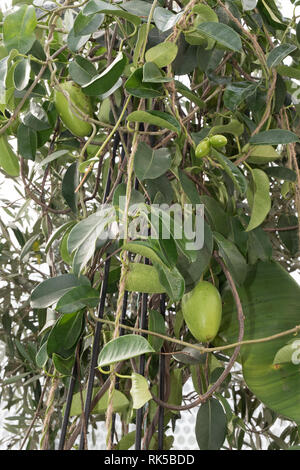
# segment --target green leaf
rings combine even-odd
[[[39,368],[43,368],[46,364],[48,359],[47,348],[47,342],[44,342],[38,351],[36,355],[36,363]]]
[[[75,214],[77,213],[78,195],[75,191],[77,187],[79,182],[78,171],[78,162],[76,161],[70,165],[66,171],[62,181],[62,194],[64,198],[68,205]]]
[[[267,58],[267,64],[269,68],[272,68],[277,66],[289,55],[298,48],[297,47],[297,46],[289,44],[282,44],[272,49]]]
[[[36,100],[31,100],[30,105],[29,111],[28,111],[22,116],[22,120],[23,124],[31,128],[36,131],[46,130],[51,128],[47,114],[42,106]]]
[[[76,224],[76,222],[74,221],[69,221],[62,225],[57,228],[57,229],[53,231],[50,237],[47,241],[45,248],[45,253],[47,253],[48,252],[50,247],[55,240],[63,233],[69,228]]]
[[[225,125],[221,125],[215,126],[210,130],[209,134],[212,135],[228,133],[238,137],[242,135],[244,132],[244,125],[236,119],[232,119],[231,122]]]
[[[79,278],[72,274],[64,274],[46,280],[41,283],[35,287],[31,294],[31,304],[32,308],[44,308],[48,307],[52,305],[56,302],[67,292],[73,288],[77,286],[84,285],[90,285],[89,280],[83,276]]]
[[[258,169],[252,169],[252,185],[253,189],[249,187],[248,190],[247,197],[249,204],[251,207],[251,216],[249,224],[246,230],[248,232],[259,226],[265,219],[269,212],[271,208],[270,185],[268,177],[262,170]]]
[[[74,28],[72,28],[69,33],[67,39],[67,43],[68,47],[72,52],[76,52],[79,50],[86,44],[90,37],[90,34],[84,35],[85,36],[77,35],[75,33]]]
[[[248,184],[246,179],[240,170],[225,156],[216,150],[217,149],[211,148],[212,155],[220,164],[229,177],[230,177],[239,193],[243,196],[246,192]]]
[[[171,29],[172,29],[182,16],[183,12],[179,12],[178,14],[174,14],[174,13],[165,8],[160,7],[156,7],[154,11],[153,19],[156,26],[160,31],[165,32]]]
[[[275,167],[269,167],[264,170],[267,175],[274,178],[281,180],[288,181],[293,183],[296,182],[297,175],[296,175],[295,171],[290,169],[290,168],[278,166],[273,166]]]
[[[278,350],[274,358],[273,363],[273,364],[294,363],[292,364],[297,365],[299,364],[300,342],[299,340],[295,340]]]
[[[73,27],[75,36],[84,36],[92,34],[97,31],[103,22],[105,17],[104,15],[96,13],[88,15],[83,14],[83,13],[84,12],[80,11],[77,16],[74,23]]]
[[[129,403],[128,399],[123,393],[118,390],[114,389],[112,398],[113,410],[114,413],[121,413],[127,410]],[[70,416],[80,416],[82,413],[82,397],[85,403],[86,395],[86,390],[84,390],[82,394],[79,392],[73,395],[72,403],[70,412]],[[109,396],[109,391],[107,390],[102,396],[95,406],[91,412],[92,414],[105,415],[108,406]],[[94,399],[100,389],[96,387],[94,387],[92,395],[92,399]]]
[[[223,23],[211,22],[205,22],[197,26],[197,30],[198,30],[206,37],[214,40],[222,46],[230,50],[239,52],[242,48],[242,44],[241,39],[238,33],[230,27]]]
[[[168,148],[161,148],[157,150],[154,150],[144,142],[140,142],[137,148],[134,159],[134,170],[137,177],[142,181],[145,179],[154,179],[166,173],[166,171],[170,169],[172,160],[171,157],[170,152]]]
[[[165,41],[147,50],[145,56],[146,61],[155,63],[159,67],[164,67],[172,63],[176,57],[178,50],[177,45],[173,42],[169,41]]]
[[[79,274],[82,269],[94,254],[96,247],[96,242],[99,238],[104,242],[107,238],[107,228],[109,224],[116,220],[116,215],[114,209],[109,207],[107,208],[104,207],[81,221],[72,228],[68,238],[68,249],[70,253],[74,252],[76,250],[73,262],[73,270],[74,274]]]
[[[279,334],[296,326],[299,322],[300,296],[300,287],[288,272],[279,264],[273,261],[269,262],[259,262],[249,270],[246,280],[242,287],[237,290],[242,304],[245,318],[245,331],[244,340],[255,340]],[[300,365],[288,364],[281,364],[280,368],[272,366],[277,352],[286,345],[288,339],[294,337],[283,336],[267,342],[241,346],[240,356],[243,369],[243,376],[247,385],[254,395],[264,404],[280,415],[300,423],[300,410],[299,406],[300,394]],[[219,336],[223,338],[226,345],[237,341],[239,328],[235,303],[230,288],[226,288],[223,293],[223,316]]]
[[[73,81],[81,86],[88,84],[97,74],[97,71],[93,64],[90,61],[79,55],[77,55],[74,60],[70,63],[69,68],[69,72],[71,77]]]
[[[292,256],[295,256],[299,250],[299,233],[298,228],[294,230],[290,230],[284,231],[280,230],[278,233],[280,239],[287,249],[288,249]],[[278,220],[278,228],[293,227],[298,227],[298,219],[296,215],[290,214],[281,214]]]
[[[201,109],[206,107],[205,102],[199,98],[199,97],[196,93],[192,91],[186,86],[181,82],[177,80],[174,80],[175,87],[178,92],[188,99],[196,104]]]
[[[31,48],[36,39],[34,32],[37,25],[36,15],[34,6],[30,5],[23,5],[13,12],[8,14],[4,19],[3,34],[4,44],[8,51],[16,49],[22,54],[26,54]]]
[[[74,287],[60,298],[55,308],[59,312],[63,314],[76,312],[86,307],[93,308],[97,306],[99,302],[99,292],[89,286],[82,285],[78,287]]]
[[[130,113],[127,118],[128,122],[142,122],[150,124],[170,130],[179,134],[181,129],[178,121],[171,115],[167,113],[159,111],[135,111]]]
[[[146,378],[143,376],[137,373],[133,372],[131,376],[132,384],[130,391],[133,401],[133,409],[139,409],[143,407],[148,401],[152,399],[152,396],[150,392],[148,383]]]
[[[125,83],[125,88],[130,94],[139,98],[153,98],[164,95],[164,93],[160,83],[146,82],[143,81],[143,74],[144,68],[140,67],[133,72]],[[138,112],[140,111],[135,111]]]
[[[138,254],[144,257],[149,259],[152,263],[165,265],[164,264],[168,265],[168,260],[164,256],[160,249],[159,245],[153,240],[149,239],[144,241],[140,241],[136,240],[137,241],[128,242],[123,245],[122,249],[126,250],[132,253]]]
[[[61,374],[65,376],[71,375],[75,360],[75,356],[74,355],[68,356],[70,357],[65,358],[59,355],[60,354],[53,353],[52,356],[53,364],[56,370],[57,371]]]
[[[34,235],[28,240],[27,241],[22,248],[20,255],[20,261],[23,261],[26,256],[27,255],[31,252],[33,251],[33,246],[34,242],[40,238],[40,234],[39,233]]]
[[[132,13],[122,10],[118,6],[114,4],[110,4],[104,1],[100,0],[90,0],[87,5],[83,8],[83,15],[90,15],[94,13],[103,13],[107,15],[111,15],[111,16],[123,18],[136,25],[136,26],[140,26],[141,20],[136,14],[137,12],[133,8]],[[123,9],[130,2],[127,2],[126,5],[122,5]]]
[[[142,336],[130,334],[131,335],[125,335],[118,338],[112,340],[105,344],[99,355],[98,360],[98,366],[102,367],[113,364],[117,362],[124,361],[131,358],[139,356],[146,353],[150,353],[154,352],[153,348],[150,345],[146,339]]]
[[[49,336],[47,340],[47,353],[49,357],[54,353],[59,354],[66,358],[70,356],[69,352],[72,347],[76,344],[79,337],[82,329],[83,319],[83,314],[80,312],[73,312],[75,313],[66,314],[59,318],[50,332]]]
[[[14,82],[16,89],[20,91],[24,90],[27,86],[29,82],[30,78],[30,70],[31,72],[30,60],[25,58],[20,61],[17,64],[14,70]]]
[[[175,352],[172,356],[175,360],[184,364],[194,365],[198,364],[202,364],[204,365],[207,359],[207,353],[202,353],[196,349],[191,346],[188,346],[183,348],[180,352],[176,353]],[[202,343],[198,343],[194,345],[196,345],[200,347],[203,347]]]
[[[18,147],[18,152],[24,159],[35,160],[35,158],[37,147],[37,135],[36,131],[28,127],[21,123],[20,123],[18,127],[17,133]]]
[[[155,310],[151,310],[149,314],[148,325],[148,329],[151,331],[164,335],[166,334],[166,330],[165,323],[163,316],[157,311]],[[164,342],[164,339],[148,334],[148,341],[151,346],[156,351],[160,351]]]
[[[200,199],[201,203],[205,205],[205,215],[207,216],[212,229],[213,230],[220,233],[225,237],[228,235],[230,228],[229,217],[227,213],[223,209],[221,205],[213,198],[209,196],[201,196]]]
[[[280,65],[279,67],[278,65],[276,69],[278,73],[279,74],[285,77],[293,78],[299,80],[300,80],[300,69],[293,67],[285,65]]]
[[[151,62],[146,62],[143,67],[143,82],[146,83],[162,83],[172,81],[172,77],[166,77],[155,63]]]
[[[258,0],[242,0],[243,10],[246,11],[250,11],[257,7]]]
[[[36,168],[37,170],[44,166],[61,157],[64,156],[68,155],[70,152],[69,150],[65,149],[63,150],[59,150],[50,154],[39,163]]]
[[[271,145],[256,145],[249,148],[248,151],[250,151],[249,158],[248,156],[247,160],[249,163],[253,163],[258,165],[261,164],[265,164],[282,158],[282,155],[275,150]],[[244,148],[243,151],[245,151]]]
[[[255,145],[272,145],[287,144],[292,143],[299,142],[299,137],[294,133],[290,131],[281,129],[273,129],[268,131],[264,131],[257,134],[250,138],[249,143]]]
[[[247,272],[247,264],[245,259],[238,249],[235,244],[228,239],[224,238],[221,234],[214,232],[213,234],[214,238],[217,243],[220,256],[222,257],[228,269],[232,275],[234,279],[237,284],[242,285],[245,279]]]
[[[224,104],[229,110],[235,111],[241,103],[245,101],[245,99],[251,97],[256,91],[258,87],[259,83],[243,82],[239,82],[233,83],[228,84],[224,93]]]
[[[183,277],[177,267],[169,268],[165,265],[159,264],[154,264],[157,270],[159,275],[159,279],[161,283],[165,288],[168,295],[173,301],[179,301],[182,297],[184,293],[185,287],[185,282]]]
[[[127,56],[120,51],[114,60],[100,75],[96,75],[91,81],[85,84],[82,89],[86,95],[90,96],[94,96],[101,95],[109,91],[118,80],[122,74],[124,70],[127,63]]]
[[[227,422],[226,415],[222,406],[218,400],[214,398],[210,398],[208,401],[200,405],[197,415],[195,431],[197,442],[200,450],[220,450],[225,440],[227,429]]]

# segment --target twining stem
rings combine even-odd
[[[154,336],[184,347],[188,347],[196,350],[202,354],[207,353],[218,352],[232,349],[238,346],[242,346],[252,344],[257,344],[270,341],[286,336],[294,334],[298,334],[300,331],[300,325],[295,326],[295,327],[270,336],[257,339],[240,341],[226,345],[222,346],[214,347],[205,347],[190,343],[155,332],[147,329],[143,329],[126,325],[119,323],[119,328],[125,329],[131,331],[138,333],[142,333],[152,335]],[[105,324],[115,326],[115,322],[110,320],[96,318],[93,314],[93,319],[101,322]]]
[[[131,153],[129,157],[127,171],[127,183],[125,207],[123,217],[124,245],[127,241],[128,237],[128,215],[131,196],[134,164],[134,159],[138,143],[138,123],[135,124],[135,132],[133,137]],[[120,320],[122,313],[122,309],[125,291],[125,286],[129,260],[127,251],[125,249],[121,255],[121,260],[122,264],[119,287],[119,292],[117,304],[115,322],[113,322],[114,328],[113,339],[116,339],[120,333]],[[116,378],[114,368],[112,367],[107,411],[106,416],[107,438],[107,449],[110,450],[112,446],[112,438],[111,433],[113,409],[113,394],[115,387]]]

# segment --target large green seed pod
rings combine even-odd
[[[7,139],[7,136],[4,134],[0,136],[0,167],[10,176],[14,177],[19,176],[20,171],[19,160],[17,156],[14,152]]]
[[[220,326],[222,314],[222,304],[221,297],[218,290],[210,283],[205,281],[200,281],[191,292],[184,295],[182,299],[182,310],[183,316],[189,330],[196,339],[201,342],[209,342],[213,340],[217,334]]]
[[[125,287],[127,291],[133,292],[152,293],[165,293],[166,291],[160,282],[158,273],[155,267],[148,265],[137,263],[129,263],[129,270],[127,274]]]
[[[79,137],[84,137],[90,135],[92,131],[92,125],[80,118],[78,113],[70,106],[68,100],[61,91],[55,90],[54,95],[54,102],[59,115],[64,125],[69,129],[72,134]],[[92,114],[92,107],[90,98],[86,96],[78,85],[71,81],[60,84],[62,89],[69,94],[71,102],[85,114],[91,116]]]

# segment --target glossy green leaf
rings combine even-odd
[[[240,51],[242,47],[241,39],[238,33],[230,27],[224,23],[210,22],[204,22],[197,26],[197,29],[206,37],[214,40],[219,44],[227,49],[234,51]]]
[[[251,207],[251,216],[249,224],[245,231],[250,231],[259,226],[265,219],[269,212],[271,208],[270,185],[268,177],[262,170],[258,169],[252,169],[252,175],[253,181],[252,188],[248,187],[248,193],[247,195],[248,201]]]
[[[291,182],[295,182],[296,180],[296,175],[295,171],[287,167],[277,166],[273,166],[275,167],[269,167],[264,170],[267,175],[273,178],[277,179]]]
[[[281,241],[289,251],[293,257],[296,255],[299,249],[299,232],[298,228],[294,230],[279,230],[278,234]],[[281,214],[278,220],[278,227],[280,228],[298,227],[298,220],[297,216],[292,214]]]
[[[35,130],[20,123],[18,127],[17,135],[18,145],[18,152],[24,159],[35,160],[36,153],[37,147],[37,134]]]
[[[155,310],[151,310],[149,314],[148,324],[148,328],[149,330],[160,334],[165,335],[166,333],[165,321],[163,317],[159,312]],[[160,351],[161,348],[164,342],[164,339],[152,335],[148,335],[148,341],[155,351]]]
[[[75,356],[74,355],[68,356],[70,357],[65,358],[59,355],[60,354],[53,353],[52,356],[53,364],[56,370],[56,371],[65,376],[71,375],[75,360]]]
[[[267,58],[267,64],[269,68],[275,67],[281,63],[284,59],[294,51],[298,48],[294,45],[290,44],[282,44],[272,49]]]
[[[185,85],[181,82],[177,80],[174,80],[175,87],[177,91],[189,100],[195,103],[201,109],[205,107],[205,102],[202,100],[200,98],[196,93],[192,91]]]
[[[35,9],[33,5],[22,5],[15,11],[8,14],[5,18],[3,28],[3,37],[5,46],[9,52],[13,49],[17,49],[20,53],[25,54],[30,50],[36,38],[34,31],[37,25]]]
[[[170,77],[165,76],[158,66],[155,63],[151,62],[146,62],[143,67],[143,82],[146,83],[163,83],[167,82],[172,81],[172,78]]]
[[[142,122],[171,130],[179,135],[180,131],[180,125],[176,119],[171,115],[167,113],[159,111],[135,111],[129,114],[127,118],[128,122]]]
[[[155,63],[159,67],[164,67],[172,63],[176,57],[178,50],[177,45],[173,42],[169,41],[165,41],[147,50],[145,56],[146,61]]]
[[[86,285],[81,285],[83,286],[74,287],[60,298],[55,308],[59,313],[72,313],[82,309],[86,307],[93,308],[97,306],[99,302],[99,292],[91,287]]]
[[[241,171],[227,157],[216,150],[216,149],[212,148],[211,153],[212,151],[212,156],[216,159],[233,182],[236,188],[241,195],[245,194],[247,189],[248,184],[246,179]]]
[[[299,324],[300,288],[296,281],[276,262],[258,262],[249,272],[246,280],[242,288],[238,289],[245,317],[245,340],[251,340],[263,338],[277,334],[295,327]],[[292,338],[288,336],[283,336],[267,342],[245,345],[241,349],[241,358],[243,369],[243,375],[247,385],[254,395],[267,406],[284,417],[300,422],[300,411],[299,407],[300,391],[300,365],[289,363],[274,367],[273,362],[278,351]],[[238,326],[236,308],[230,289],[226,289],[223,294],[223,317],[219,335],[226,340],[227,344],[237,341],[238,335]]]
[[[83,276],[79,278],[71,274],[63,274],[46,280],[39,284],[35,287],[31,294],[31,306],[34,308],[45,308],[50,306],[57,302],[64,294],[76,286],[85,285],[89,286],[90,284],[88,279]]]
[[[50,154],[45,158],[37,165],[37,169],[39,169],[44,166],[47,165],[53,161],[54,161],[59,158],[60,158],[69,154],[69,150],[65,149],[63,150],[59,150]]]
[[[136,151],[134,161],[134,170],[136,175],[141,181],[145,179],[154,179],[166,173],[166,171],[170,169],[172,159],[168,148],[162,148],[155,151],[144,142],[140,142]]]
[[[30,60],[25,58],[20,61],[17,64],[14,70],[14,82],[16,89],[20,91],[27,87],[28,83],[29,83],[31,67],[30,64]]]
[[[143,82],[144,74],[144,68],[140,67],[133,72],[125,83],[125,88],[128,93],[139,98],[154,98],[163,95],[164,92],[160,83],[148,82]]]
[[[70,165],[66,171],[62,181],[62,194],[64,198],[68,205],[75,214],[77,213],[78,195],[75,191],[79,183],[78,162],[75,162]]]
[[[96,13],[94,14],[88,15],[84,15],[82,11],[80,11],[77,16],[74,23],[73,27],[75,36],[85,36],[93,33],[97,31],[103,22],[105,17],[101,14]]]
[[[113,392],[112,400],[114,413],[120,413],[126,410],[129,406],[129,402],[126,396],[120,391],[115,389]],[[84,390],[82,394],[79,392],[73,395],[72,403],[70,412],[70,416],[80,416],[82,413],[82,397],[85,402],[86,396],[86,390]],[[109,396],[109,391],[107,390],[102,396],[95,406],[91,412],[91,414],[101,415],[105,415],[108,406]],[[94,399],[100,389],[96,387],[94,387],[92,395],[92,399]]]
[[[214,232],[213,235],[216,242],[217,243],[220,256],[222,257],[227,267],[231,273],[234,279],[237,284],[242,285],[245,279],[247,272],[247,264],[245,259],[238,249],[235,244],[228,239],[224,238],[221,234]]]
[[[143,407],[148,401],[152,399],[152,396],[149,389],[149,385],[146,378],[143,376],[137,373],[133,372],[131,376],[132,384],[130,391],[133,401],[133,409],[139,409]]]
[[[116,57],[112,63],[99,75],[94,76],[91,81],[85,84],[82,89],[86,95],[90,96],[94,96],[101,95],[109,91],[121,76],[124,70],[127,63],[127,58],[125,54],[120,52]]]
[[[77,55],[74,60],[70,63],[69,68],[69,72],[71,77],[73,81],[81,86],[85,85],[91,81],[97,74],[97,71],[93,64],[90,61],[79,55]]]
[[[123,18],[136,25],[136,26],[140,26],[141,20],[137,15],[137,13],[134,8],[131,13],[123,10],[119,8],[116,4],[112,4],[105,2],[101,0],[91,0],[83,7],[83,15],[90,15],[94,13],[104,13],[104,14],[119,18]],[[131,2],[127,2],[125,6]]]
[[[153,18],[154,22],[156,26],[160,31],[165,32],[169,30],[174,27],[181,17],[183,13],[181,12],[175,14],[167,9],[159,6],[155,8]]]
[[[146,353],[150,353],[155,352],[148,342],[143,336],[128,334],[112,340],[105,344],[100,353],[98,359],[98,366],[103,367],[109,365],[135,357],[139,356]]]
[[[204,403],[201,404],[198,411],[196,420],[195,433],[198,445],[200,450],[220,450],[225,440],[227,428],[227,417],[221,404],[216,398],[211,398]]]
[[[50,129],[51,126],[46,112],[39,102],[32,100],[30,104],[29,112],[28,110],[22,117],[22,121],[24,125],[31,128],[36,131],[40,131]]]
[[[83,315],[80,311],[79,313],[75,312],[75,313],[66,314],[59,318],[52,329],[47,340],[47,353],[49,357],[54,353],[59,354],[66,358],[70,356],[69,352],[71,348],[73,348],[77,341],[80,335],[82,329],[83,319]]]
[[[271,129],[273,130],[265,131],[261,132],[250,138],[249,143],[255,145],[270,145],[287,144],[292,143],[299,142],[299,137],[294,133],[290,131],[282,129]]]

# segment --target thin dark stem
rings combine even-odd
[[[159,397],[162,402],[165,398],[165,356],[160,354],[159,365]],[[163,450],[164,425],[164,408],[161,406],[159,406],[158,425],[158,450]],[[164,293],[160,299],[160,312],[164,319],[165,317],[165,307],[166,297]]]
[[[210,387],[208,391],[202,395],[192,403],[185,405],[178,406],[173,404],[166,403],[153,395],[152,396],[155,402],[167,409],[181,411],[191,409],[203,403],[213,395],[218,389],[227,377],[229,374],[235,362],[240,351],[241,346],[239,343],[236,347],[226,367],[223,372],[215,383]],[[237,289],[233,280],[231,274],[217,252],[214,252],[214,257],[221,267],[224,273],[232,291],[233,296],[236,304],[239,327],[239,333],[237,342],[241,342],[243,340],[244,332],[244,316],[242,306]]]

